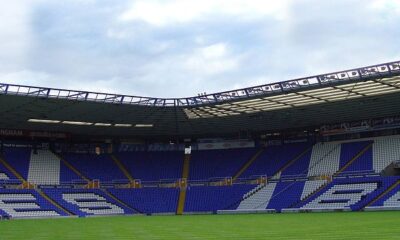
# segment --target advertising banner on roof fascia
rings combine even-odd
[[[223,142],[205,143],[198,143],[198,150],[204,150],[221,149],[225,149],[244,148],[251,148],[255,147],[255,142],[253,141],[225,141],[227,142]]]
[[[64,139],[69,137],[70,136],[66,133],[55,132],[37,131],[22,130],[4,129],[0,129],[0,136],[11,137],[31,137],[50,138],[59,138]]]
[[[0,129],[0,136],[11,136],[13,137],[26,136],[26,131],[20,130],[14,130],[4,129]]]

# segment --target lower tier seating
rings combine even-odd
[[[122,201],[134,209],[141,213],[149,214],[154,213],[175,213],[177,208],[177,204],[179,192],[179,189],[175,188],[143,188],[139,189],[108,189],[109,192]]]
[[[79,216],[96,215],[106,215],[129,214],[134,214],[135,212],[130,209],[125,207],[120,203],[109,196],[104,192],[98,189],[55,189],[44,189],[43,191],[51,198],[63,207],[74,214]]]
[[[372,201],[387,189],[397,180],[397,177],[363,177],[361,178],[348,178],[336,179],[330,183],[323,189],[306,201],[301,203],[300,208],[307,209],[311,208],[324,209],[344,209],[359,210],[366,206],[370,202]]]
[[[184,209],[184,213],[197,212],[215,212],[219,210],[230,210],[273,209],[279,212],[283,209],[344,209],[356,211],[372,204],[372,206],[400,207],[400,185],[395,185],[399,181],[400,177],[347,177],[345,178],[337,178],[327,184],[325,180],[309,181],[289,181],[275,182],[265,185],[243,184],[235,184],[231,186],[192,186],[187,188]],[[99,215],[136,214],[176,213],[177,209],[180,188],[170,188],[146,187],[137,189],[122,188],[118,189],[112,188],[106,190],[92,189],[46,188],[41,190],[53,201],[50,201],[34,190],[10,189],[0,189],[0,215],[16,218],[21,217],[44,217],[65,216],[71,213],[78,216]]]
[[[2,172],[0,172],[0,180],[9,180],[9,178],[7,174]]]
[[[372,206],[394,207],[400,207],[400,185],[396,185],[398,186],[396,187],[390,191],[384,196],[374,203]]]
[[[218,210],[228,210],[237,208],[243,195],[247,192],[254,188],[257,185],[234,185],[232,186],[220,186],[216,187],[210,186],[202,186],[190,187],[187,191],[185,206],[185,212],[214,212]]]
[[[400,177],[388,177],[380,176],[382,170],[399,158],[400,136],[369,139],[365,141],[318,143],[312,146],[308,143],[285,144],[260,148],[194,151],[189,159],[185,157],[182,151],[166,152],[129,152],[109,154],[69,153],[55,154],[48,150],[38,149],[34,151],[31,147],[5,147],[1,154],[0,169],[0,215],[14,217],[39,217],[62,216],[71,214],[79,216],[125,214],[157,214],[186,212],[215,212],[219,210],[246,210],[273,209],[279,212],[285,209],[343,209],[357,211],[368,207],[399,206],[400,185],[394,185]],[[221,177],[234,177],[232,186],[210,186],[214,184],[231,184],[232,179],[227,178],[221,181]],[[184,158],[189,164],[184,168],[187,172],[183,178]],[[264,181],[269,183],[264,185],[249,184]],[[37,188],[43,190],[25,190],[21,188]],[[174,185],[189,186],[183,190]],[[85,189],[89,186],[105,189]],[[131,189],[127,186],[144,187]],[[90,182],[86,179],[99,181]]]
[[[0,215],[14,218],[27,217],[49,217],[62,216],[67,215],[42,197],[39,193],[34,190],[28,190],[6,189],[0,189]]]

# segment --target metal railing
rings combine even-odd
[[[169,107],[174,107],[181,106],[186,107],[220,103],[235,100],[261,96],[265,96],[277,93],[283,93],[313,87],[328,85],[333,83],[353,81],[359,81],[376,78],[396,76],[400,74],[400,61],[395,61],[371,66],[348,70],[313,76],[274,83],[227,91],[210,94],[199,94],[198,96],[185,98],[162,98],[135,96],[103,93],[83,91],[30,86],[19,85],[0,83],[0,94],[7,95],[30,96],[30,97],[49,98],[63,99],[79,101],[86,101],[117,104],[125,104],[146,106]]]
[[[298,181],[306,181],[314,179],[319,176],[307,176],[307,174],[300,174],[296,175],[283,175],[279,178],[268,177],[268,182],[275,182]],[[365,171],[358,171],[344,172],[336,176],[332,176],[333,179],[354,178],[359,177],[363,177],[380,176],[380,174],[375,172],[372,170],[367,170]],[[187,180],[188,186],[198,186],[196,185],[210,186],[217,182],[222,182],[228,178],[233,178],[231,177],[214,177],[214,178],[194,180]],[[154,181],[140,181],[142,187],[156,187],[172,185],[177,183],[180,179],[161,179]],[[58,187],[79,188],[88,184],[89,183],[83,180],[77,179],[70,181],[66,182],[62,182],[58,185],[42,185],[43,188],[50,187]],[[119,186],[126,185],[130,184],[130,181],[125,179],[118,179],[111,181],[100,181],[100,185],[107,188]],[[233,183],[234,185],[239,184],[254,184],[254,182],[262,177],[265,177],[265,175],[257,175],[253,176],[248,176],[250,177],[236,179]],[[0,180],[0,186],[13,185],[18,185],[23,183],[19,180],[10,179],[12,180]]]

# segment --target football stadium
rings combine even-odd
[[[399,239],[397,233],[400,205],[400,61],[388,63],[218,93],[187,98],[166,99],[5,84],[0,84],[1,131],[0,182],[0,239],[235,239],[260,239],[271,237],[280,239]]]
[[[204,240],[263,240],[400,239],[400,30],[400,0],[117,0],[111,1],[89,0],[15,0],[2,2],[0,9],[0,240]]]

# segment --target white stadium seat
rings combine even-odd
[[[124,210],[121,208],[113,204],[108,202],[105,198],[94,193],[62,193],[62,198],[66,201],[70,203],[78,206],[80,211],[90,214],[99,215],[105,215],[124,214]]]
[[[60,159],[54,154],[48,150],[37,150],[37,154],[34,153],[32,149],[31,156],[29,165],[28,182],[39,185],[59,185],[60,181]]]
[[[273,194],[276,186],[276,183],[271,183],[266,185],[249,197],[248,198],[249,193],[255,192],[253,191],[255,190],[249,191],[251,192],[245,194],[243,199],[239,205],[237,209],[239,210],[256,209],[266,209]]]

